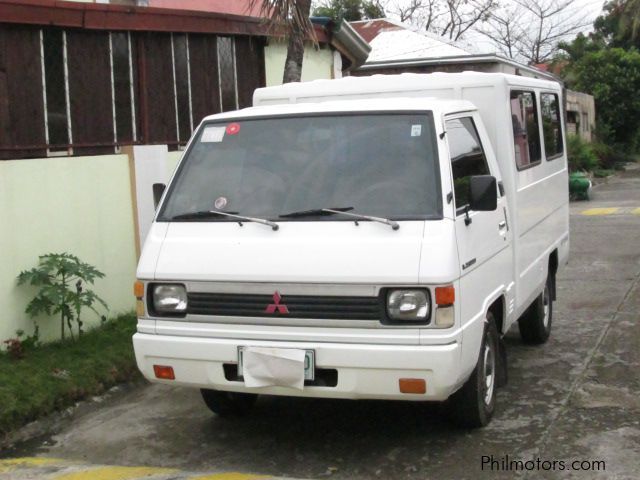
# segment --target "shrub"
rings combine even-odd
[[[605,169],[612,169],[621,168],[622,165],[632,160],[632,158],[629,154],[625,152],[621,146],[613,146],[600,142],[595,142],[590,145],[592,150],[597,157],[601,166]]]
[[[599,166],[599,161],[590,144],[582,139],[579,135],[569,135],[567,138],[567,146],[569,170],[573,172],[578,171],[591,171]]]
[[[3,343],[7,345],[7,352],[8,356],[14,360],[18,360],[24,358],[24,348],[22,342],[19,338],[11,338],[3,341]]]
[[[93,284],[96,278],[103,278],[104,274],[91,265],[83,262],[76,256],[66,253],[60,254],[49,254],[40,256],[38,266],[30,270],[21,272],[18,277],[18,285],[27,284],[40,287],[36,295],[27,306],[26,311],[32,318],[44,313],[48,315],[60,315],[61,327],[61,339],[65,339],[65,322],[72,340],[74,338],[72,326],[73,321],[77,323],[79,337],[82,333],[81,308],[86,307],[98,314],[94,304],[99,303],[108,311],[107,305],[97,294],[86,288],[86,284]]]

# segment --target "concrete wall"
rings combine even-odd
[[[0,321],[0,341],[15,335],[17,328],[32,332],[32,322],[23,311],[35,292],[33,287],[17,286],[16,277],[20,271],[36,266],[39,254],[68,252],[93,265],[106,274],[105,279],[97,280],[95,290],[109,305],[111,315],[133,309],[132,283],[135,279],[136,262],[134,220],[128,155],[104,155],[92,157],[64,157],[8,161],[0,161],[0,303],[2,310]],[[59,319],[38,318],[42,334],[45,339],[59,338]],[[83,313],[86,324],[95,324],[99,318],[89,310]]]
[[[566,89],[567,116],[567,132],[571,134],[578,134],[586,141],[592,141],[595,124],[595,104],[594,97],[588,94]]]
[[[305,52],[303,60],[302,81],[308,81],[318,79],[329,79],[336,78],[334,75],[334,57],[333,52],[328,46],[320,49],[315,49],[312,44],[308,43],[305,47]],[[278,41],[273,38],[265,49],[265,59],[266,81],[266,86],[280,85],[282,82],[287,49],[287,44],[283,41]]]

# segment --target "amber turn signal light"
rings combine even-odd
[[[175,380],[175,375],[172,367],[168,366],[154,365],[153,367],[156,378],[160,379],[169,380]]]
[[[133,289],[135,297],[139,299],[142,299],[144,295],[144,283],[140,281],[136,281],[134,284],[134,288]]]
[[[404,378],[399,380],[400,393],[417,394],[426,394],[426,381],[423,379]]]
[[[442,287],[435,287],[435,298],[437,306],[446,306],[453,305],[455,301],[455,289],[453,285],[450,285]]]

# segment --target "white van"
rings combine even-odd
[[[253,108],[210,116],[198,127],[158,207],[137,271],[138,325],[133,341],[139,368],[149,380],[199,388],[209,409],[221,415],[247,413],[259,394],[355,399],[448,400],[454,420],[472,428],[488,424],[495,408],[495,388],[506,381],[506,357],[501,338],[517,319],[524,341],[543,344],[550,335],[556,271],[567,262],[569,247],[567,165],[561,87],[558,83],[508,75],[465,72],[458,74],[379,76],[293,84],[256,90]]]

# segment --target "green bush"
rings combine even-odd
[[[599,160],[591,144],[585,141],[578,135],[569,135],[567,138],[567,147],[569,170],[573,172],[578,171],[591,171],[599,167]]]
[[[621,169],[624,164],[633,161],[633,157],[628,153],[624,149],[621,145],[613,146],[599,142],[595,142],[591,144],[592,150],[598,158],[600,165],[605,169]]]

